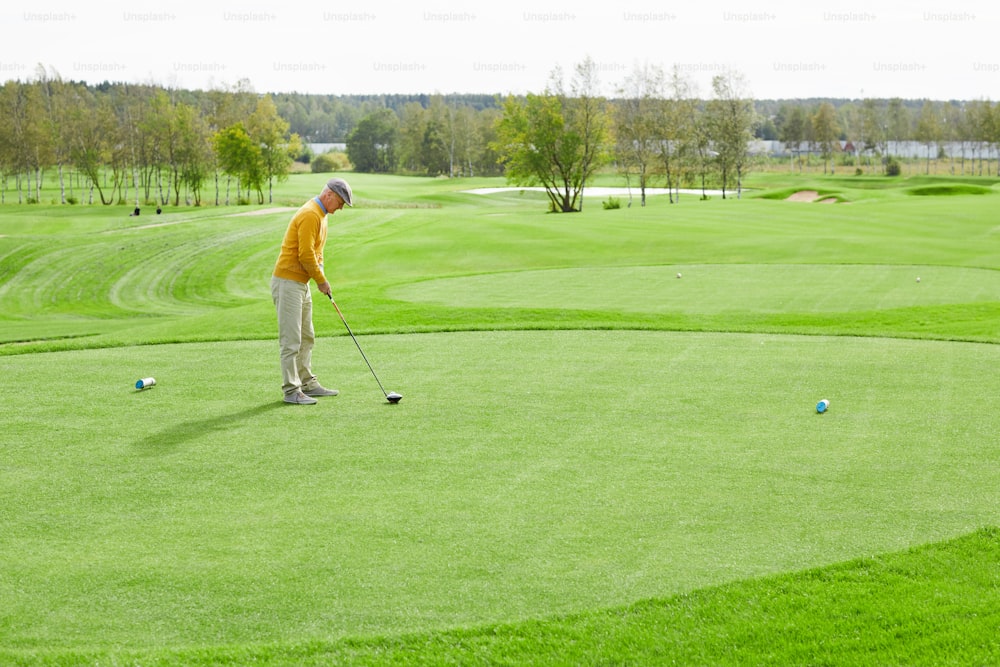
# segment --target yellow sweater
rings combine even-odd
[[[322,268],[324,247],[327,237],[327,217],[319,203],[314,198],[305,203],[293,216],[287,228],[273,273],[277,277],[307,283],[311,277],[317,284],[327,282]]]

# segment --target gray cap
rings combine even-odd
[[[352,190],[348,183],[343,178],[331,178],[326,185],[326,187],[339,196],[347,206],[353,206],[352,195]]]

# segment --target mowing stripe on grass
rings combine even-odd
[[[576,612],[899,549],[999,523],[1000,451],[994,397],[1000,393],[1000,346],[919,341],[755,335],[545,331],[364,337],[363,344],[388,387],[408,396],[399,406],[387,405],[347,337],[324,339],[313,356],[322,380],[342,390],[341,396],[307,407],[282,405],[274,341],[138,347],[0,358],[3,377],[32,378],[28,385],[0,387],[6,418],[0,488],[18,490],[3,502],[4,540],[0,549],[0,619],[7,648],[213,645],[218,642],[306,642],[362,634],[384,635]],[[159,382],[150,390],[135,392],[134,380],[151,375]],[[818,398],[832,399],[828,414],[814,413]]]
[[[763,313],[818,313],[883,310],[898,308],[1000,301],[1000,270],[929,266],[771,264],[676,264],[659,266],[595,267],[495,273],[428,280],[395,287],[387,295],[401,300],[459,307],[565,308],[660,313],[716,314],[726,312]]]

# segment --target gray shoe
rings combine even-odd
[[[335,396],[339,394],[338,390],[329,389],[325,388],[318,384],[317,384],[309,388],[304,388],[303,391],[306,396],[315,397]]]
[[[292,404],[310,405],[318,402],[317,400],[306,395],[301,391],[297,391],[284,395],[284,402]]]

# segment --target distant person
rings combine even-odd
[[[162,213],[162,208],[158,205],[156,210],[156,214],[159,215]]]
[[[130,217],[136,217],[140,215],[140,207],[136,206],[133,211],[130,215]]]
[[[315,337],[312,319],[312,300],[309,284],[310,279],[314,281],[322,294],[332,298],[332,291],[323,269],[325,244],[327,237],[327,216],[332,215],[347,205],[352,207],[352,192],[348,183],[342,178],[331,178],[319,195],[304,203],[292,217],[287,227],[271,280],[271,290],[278,317],[279,341],[284,401],[293,404],[317,404],[316,397],[335,396],[340,392],[322,387],[311,369],[311,355]]]

